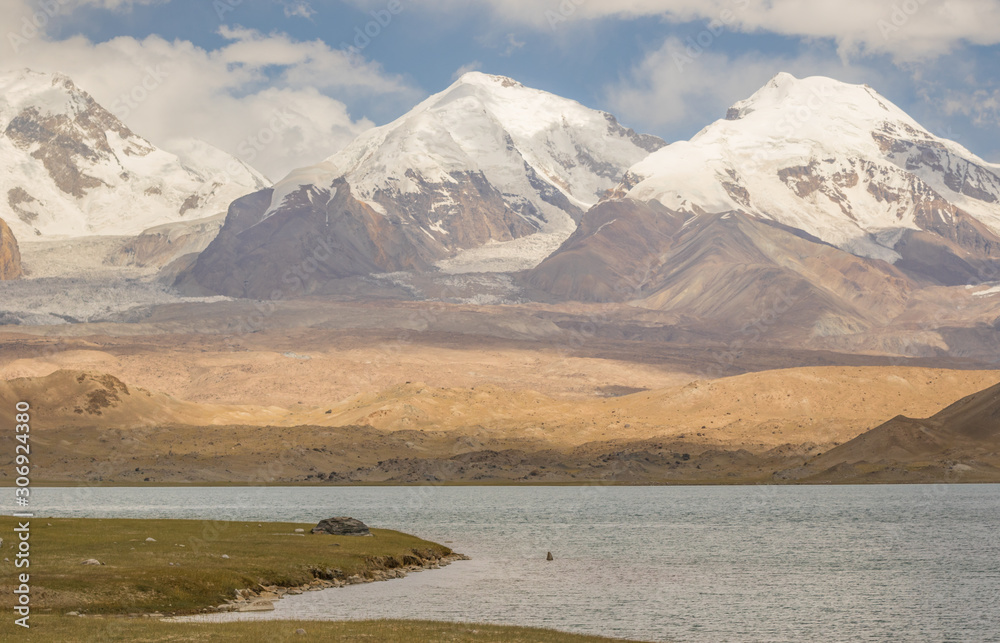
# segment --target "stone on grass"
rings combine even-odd
[[[336,517],[323,520],[316,527],[312,529],[312,534],[325,534],[343,536],[370,536],[372,535],[368,527],[360,521],[349,517]]]
[[[81,562],[81,565],[90,565],[99,566],[105,564],[95,559],[88,559]]]

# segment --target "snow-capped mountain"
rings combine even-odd
[[[711,124],[689,141],[673,143],[632,166],[617,194],[641,202],[658,201],[672,210],[696,214],[741,211],[790,226],[858,256],[882,259],[923,272],[925,276],[950,284],[976,282],[977,262],[1000,257],[1000,165],[987,163],[957,143],[935,136],[869,86],[850,85],[819,76],[800,80],[782,72],[751,97],[732,106],[725,119]],[[968,264],[964,267],[928,265],[928,252],[939,258],[949,255]]]
[[[477,180],[479,175],[494,187],[508,207],[529,225],[528,232],[551,237],[552,251],[573,231],[580,216],[619,181],[625,168],[665,144],[660,139],[624,130],[610,114],[594,111],[575,102],[541,91],[527,88],[511,79],[474,72],[465,75],[447,91],[429,98],[396,123],[367,132],[341,152],[327,160],[335,178],[343,177],[359,199],[385,209],[410,195],[427,194],[430,198],[428,220],[415,223],[449,246],[450,227],[462,227],[463,208],[455,198],[464,182]],[[300,180],[294,177],[278,186],[271,208],[278,206],[288,190]],[[525,259],[542,260],[549,253]]]
[[[958,308],[991,320],[997,315],[971,297],[972,286],[1000,280],[1000,166],[987,163],[959,145],[934,136],[868,86],[849,85],[825,78],[798,79],[781,73],[753,96],[731,107],[726,118],[711,124],[689,141],[671,144],[634,165],[613,194],[585,214],[577,231],[552,255],[525,276],[523,284],[557,300],[616,301],[667,312],[730,332],[747,333],[747,322],[757,324],[756,335],[777,325],[810,338],[844,337],[868,332],[896,321],[946,317]],[[941,347],[947,343],[939,337],[929,343]]]
[[[23,243],[38,239],[70,238],[100,235],[129,236],[162,224],[199,219],[224,211],[234,199],[267,186],[266,178],[241,162],[203,142],[190,141],[181,145],[184,158],[160,149],[136,134],[65,76],[24,71],[0,73],[0,213]]]
[[[395,122],[366,132],[343,150],[318,165],[293,172],[264,196],[235,205],[217,241],[200,257],[194,273],[198,282],[216,292],[243,294],[245,289],[267,296],[278,279],[264,263],[287,264],[287,256],[305,257],[320,239],[335,251],[336,257],[316,279],[405,270],[506,271],[533,267],[558,247],[574,230],[582,214],[622,181],[625,170],[665,143],[622,127],[613,116],[499,76],[469,72],[443,92],[430,97]]]

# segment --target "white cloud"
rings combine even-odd
[[[27,20],[29,27],[42,28],[55,17],[68,15],[77,9],[84,8],[97,8],[121,12],[129,11],[136,5],[164,4],[171,0],[45,0],[33,2],[29,0],[0,0],[0,15],[4,15],[5,25],[5,32],[19,33]]]
[[[505,40],[504,50],[500,55],[504,57],[509,57],[526,45],[526,41],[518,40],[514,33],[507,33]]]
[[[452,79],[456,80],[468,72],[479,71],[482,69],[482,64],[480,61],[476,60],[459,67],[452,75]]]
[[[283,8],[284,14],[286,18],[290,18],[297,17],[311,20],[314,15],[316,15],[316,12],[309,3],[301,0],[298,0],[293,2],[283,2]]]
[[[633,126],[655,131],[680,130],[704,125],[725,115],[726,108],[756,91],[778,72],[785,71],[797,76],[826,75],[847,82],[867,82],[877,87],[884,84],[883,79],[872,70],[854,66],[844,66],[839,60],[810,56],[792,58],[752,54],[733,57],[712,49],[712,42],[702,49],[690,48],[690,43],[669,37],[659,49],[651,52],[623,79],[605,88],[606,102],[618,116]]]
[[[211,52],[186,41],[168,41],[154,35],[141,40],[123,36],[98,44],[79,36],[61,41],[49,41],[41,34],[24,45],[17,55],[2,57],[0,69],[29,67],[38,71],[65,73],[139,134],[169,149],[169,141],[187,137],[197,137],[238,156],[275,180],[297,166],[314,163],[336,152],[373,123],[366,119],[354,120],[341,100],[329,97],[373,99],[409,107],[424,94],[399,78],[385,73],[379,65],[316,41],[302,42],[280,33],[266,34],[236,27],[223,27],[219,33],[230,42]]]
[[[949,115],[960,114],[971,118],[973,123],[977,125],[995,127],[1000,126],[1000,89],[977,89],[966,92],[952,91],[942,100],[943,110]]]
[[[486,0],[499,18],[543,29],[551,29],[564,23],[590,19],[660,17],[674,23],[721,21],[743,32],[766,32],[797,37],[832,39],[846,58],[859,53],[888,53],[903,61],[942,54],[968,43],[986,45],[1000,43],[1000,0],[841,0],[837,2],[819,2],[815,0],[543,0]],[[465,0],[409,0],[422,8],[452,11],[469,7]],[[351,0],[355,5],[373,8],[384,0]]]

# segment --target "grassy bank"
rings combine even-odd
[[[0,584],[0,640],[83,642],[200,642],[229,641],[250,643],[312,640],[437,642],[600,643],[612,640],[527,628],[411,621],[326,622],[269,621],[220,623],[180,623],[133,615],[141,613],[194,613],[234,597],[237,590],[267,586],[298,587],[314,581],[313,569],[335,570],[340,577],[379,575],[380,571],[420,558],[434,558],[452,553],[448,548],[395,531],[373,530],[373,537],[312,536],[305,524],[161,520],[37,519],[31,520],[31,629],[14,625],[13,596],[14,569],[14,519],[0,516],[0,537],[4,538]],[[81,565],[86,559],[97,559],[103,565]]]
[[[47,609],[57,614],[72,611],[89,614],[192,613],[235,597],[235,590],[265,586],[297,587],[314,581],[313,569],[338,570],[341,577],[368,576],[379,569],[400,566],[408,556],[437,557],[451,553],[448,548],[398,532],[374,529],[370,538],[319,536],[307,533],[314,524],[157,520],[49,519],[31,520],[31,573],[32,606],[36,614]],[[15,572],[14,563],[14,518],[1,517],[0,537],[4,538],[3,555],[11,561],[1,563],[0,605],[12,607]],[[103,565],[81,565],[86,559],[97,559]]]
[[[40,617],[30,633],[22,633],[19,638],[9,637],[2,640],[27,640],[77,642],[101,641],[105,643],[167,643],[188,642],[209,643],[217,641],[247,643],[277,643],[315,640],[345,642],[379,642],[436,643],[444,641],[459,643],[622,643],[619,639],[576,635],[540,629],[470,624],[458,624],[416,621],[314,622],[269,621],[263,622],[214,624],[204,623],[192,624],[130,619],[55,617]],[[0,632],[10,632],[5,622],[0,628]],[[305,635],[295,632],[305,630]]]

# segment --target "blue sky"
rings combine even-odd
[[[292,109],[296,121],[267,149],[256,150],[251,161],[274,179],[295,166],[313,163],[334,152],[363,129],[396,118],[421,99],[448,86],[462,68],[512,76],[519,81],[615,113],[626,125],[673,140],[685,139],[725,113],[726,106],[747,96],[780,70],[803,76],[818,74],[872,85],[934,132],[955,139],[989,160],[1000,163],[1000,0],[939,0],[808,2],[789,0],[620,0],[612,3],[595,0],[482,0],[472,3],[449,0],[312,0],[63,0],[54,16],[45,19],[41,35],[4,47],[3,66],[65,72],[152,141],[169,146],[170,139],[196,135],[235,154],[271,121],[276,110]],[[25,0],[1,0],[8,35],[22,33],[27,16],[38,16],[39,5]],[[151,74],[158,80],[150,98],[134,104],[122,99]],[[374,36],[353,54],[344,51],[366,27]]]

